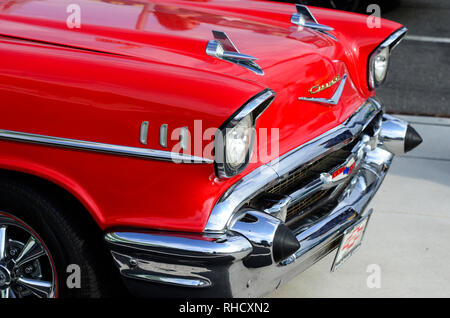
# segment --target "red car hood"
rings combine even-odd
[[[270,83],[266,77],[258,77],[249,71],[238,66],[220,61],[206,55],[205,50],[207,42],[212,39],[212,29],[226,32],[241,52],[257,57],[257,62],[269,76],[278,69],[280,64],[291,63],[304,66],[319,59],[338,60],[345,58],[341,44],[316,31],[306,28],[300,32],[290,21],[290,16],[295,10],[294,5],[255,1],[248,1],[212,0],[171,1],[145,0],[81,0],[76,2],[81,8],[81,28],[69,29],[66,22],[71,14],[66,10],[73,1],[67,0],[13,0],[0,2],[0,34],[89,49],[132,56],[154,61],[204,69],[242,77],[259,82]],[[334,16],[334,22],[351,19],[358,20],[362,17],[315,8],[311,10],[325,17],[319,22],[326,23]],[[316,75],[314,79],[318,82],[334,76],[333,72],[324,74],[315,68]],[[385,32],[381,32],[381,39],[389,34],[391,27]],[[339,37],[344,30],[335,30],[334,35]],[[311,84],[307,80],[303,79],[305,84]]]
[[[159,63],[170,64],[238,77],[272,89],[278,94],[276,100],[259,121],[260,128],[279,128],[279,152],[283,153],[307,141],[340,123],[354,111],[371,94],[367,91],[365,75],[367,54],[400,25],[386,21],[382,29],[372,30],[364,29],[366,18],[362,16],[316,8],[311,9],[321,23],[336,28],[332,32],[340,41],[335,41],[325,35],[310,29],[300,30],[290,22],[290,16],[296,10],[294,5],[257,1],[206,0],[174,1],[76,0],[81,9],[81,28],[68,29],[66,22],[71,13],[66,10],[73,0],[16,0],[12,1],[0,1],[0,34],[33,40],[123,55]],[[256,62],[265,72],[265,76],[259,76],[244,68],[206,55],[205,51],[208,40],[213,39],[211,30],[225,31],[240,51],[258,58]],[[336,76],[348,73],[349,77],[340,103],[335,107],[299,101],[297,97],[308,97],[311,87],[329,82]],[[332,97],[335,87],[319,93],[314,97]],[[240,105],[231,105],[229,115],[233,113]]]

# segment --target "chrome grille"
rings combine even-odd
[[[247,206],[272,214],[282,215],[286,225],[296,232],[307,224],[317,221],[338,204],[338,199],[349,185],[353,175],[357,173],[359,168],[358,163],[366,151],[365,147],[373,148],[376,144],[379,131],[379,125],[382,113],[381,112],[372,118],[361,132],[346,143],[342,148],[335,150],[312,162],[301,166],[284,176],[276,182],[266,187],[255,197],[248,202]],[[340,176],[351,161],[355,164],[345,177]],[[286,202],[282,207],[281,202]]]
[[[351,154],[351,149],[356,142],[354,142],[344,148],[330,154],[310,165],[293,172],[282,181],[266,190],[267,193],[278,194],[287,194],[292,192],[313,180],[319,178],[321,173],[329,171],[335,167],[344,163]]]
[[[326,156],[310,165],[293,172],[283,180],[275,185],[267,189],[265,192],[271,194],[288,195],[297,189],[320,177],[321,173],[329,171],[345,162],[351,154],[351,150],[356,142],[356,140],[349,145]],[[323,203],[330,199],[331,194],[335,191],[335,187],[328,189],[318,191],[303,199],[290,205],[288,208],[286,216],[286,225],[297,222],[302,217],[312,212],[314,208],[319,207]]]
[[[307,214],[301,212],[306,212],[305,210],[309,207],[323,199],[328,197],[334,190],[333,188],[331,189],[323,190],[316,193],[290,206],[287,211],[287,216],[286,220],[288,223],[294,218],[298,219],[299,216],[303,216]]]

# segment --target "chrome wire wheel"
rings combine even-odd
[[[31,227],[19,219],[1,212],[0,213],[0,298],[22,298],[26,297],[53,298],[57,296],[57,283],[55,267],[51,256],[47,248],[42,240]]]

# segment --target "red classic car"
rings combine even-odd
[[[0,237],[0,297],[106,296],[126,288],[137,296],[244,297],[266,295],[337,248],[334,270],[359,246],[371,212],[367,205],[381,184],[394,156],[416,147],[422,139],[408,123],[383,113],[383,105],[374,92],[385,80],[391,51],[407,32],[400,24],[381,19],[377,28],[367,26],[366,16],[333,10],[264,1],[188,0],[10,0],[0,1]]]

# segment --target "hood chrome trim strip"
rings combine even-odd
[[[213,160],[205,158],[177,153],[159,150],[110,144],[87,141],[57,137],[42,135],[0,129],[0,139],[10,140],[52,146],[75,149],[79,150],[99,152],[108,154],[125,156],[173,162],[178,163],[211,164]]]

